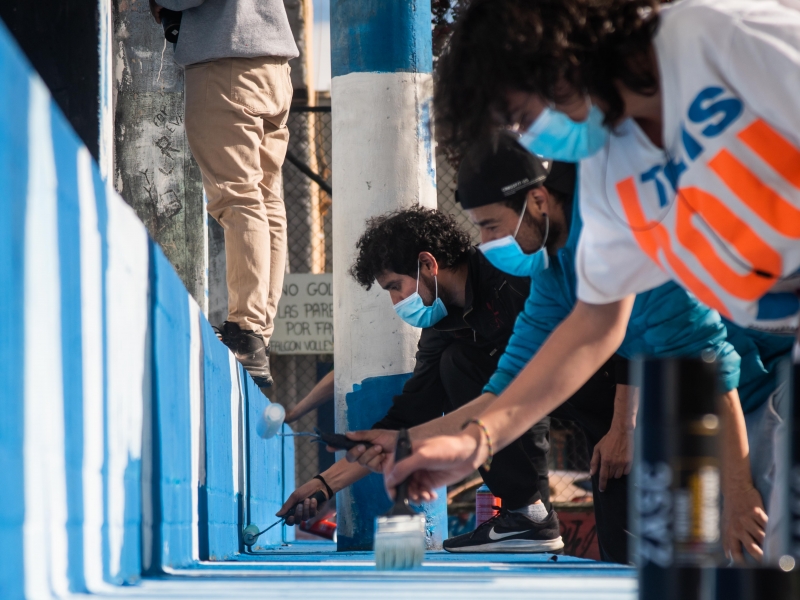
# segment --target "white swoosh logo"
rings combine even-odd
[[[519,531],[514,531],[507,533],[502,534],[498,533],[495,533],[495,529],[493,526],[489,534],[489,538],[494,541],[502,539],[511,536],[520,534],[525,532]]]

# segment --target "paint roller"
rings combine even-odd
[[[263,439],[267,440],[276,436],[287,437],[310,437],[315,441],[339,450],[349,450],[359,445],[370,447],[372,443],[352,440],[342,434],[328,433],[323,432],[316,427],[313,432],[300,432],[284,433],[280,432],[285,419],[285,409],[280,404],[272,403],[265,408],[256,425],[256,433]]]

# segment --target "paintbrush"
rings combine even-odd
[[[408,478],[396,487],[394,506],[385,514],[376,519],[374,546],[376,565],[377,570],[403,570],[412,569],[421,565],[424,558],[426,523],[424,515],[417,513],[408,503]],[[411,455],[411,443],[407,430],[401,429],[398,434],[395,456],[396,463]]]

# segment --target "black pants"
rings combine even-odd
[[[540,500],[550,509],[547,457],[550,445],[549,434],[550,420],[546,417],[513,443],[496,454],[489,471],[480,469],[480,474],[494,495],[501,497],[504,507],[513,510],[526,506]],[[444,352],[440,360],[441,379],[449,400],[450,410],[455,410],[481,395],[484,386],[496,369],[500,351],[491,357],[482,349],[453,342]]]
[[[549,449],[549,418],[545,418],[517,440],[494,456],[490,472],[480,471],[485,483],[495,495],[502,498],[504,507],[515,510],[541,499],[550,510],[547,456]],[[571,398],[551,414],[555,417],[574,421],[584,432],[589,443],[590,456],[595,445],[609,430],[613,416],[616,385],[612,376],[613,368],[609,362]],[[499,356],[490,357],[480,349],[456,343],[449,346],[442,355],[440,364],[441,376],[452,411],[479,396],[485,384],[496,369]],[[598,479],[596,474],[592,482],[598,541],[602,560],[627,564],[628,527],[627,522],[627,476],[617,479],[610,479],[604,493],[597,490]]]
[[[596,374],[571,398],[550,414],[554,417],[573,421],[585,432],[589,445],[589,455],[593,453],[595,445],[609,430],[613,416],[616,385],[612,376],[613,367],[610,361]],[[628,512],[628,475],[617,479],[609,478],[605,492],[600,492],[598,488],[598,474],[592,478],[593,499],[596,521],[598,542],[601,558],[605,561],[626,564],[628,560],[628,540],[629,536],[627,520]]]

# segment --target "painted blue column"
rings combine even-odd
[[[355,242],[363,232],[366,219],[386,212],[416,205],[437,207],[434,156],[429,120],[432,95],[431,9],[429,0],[410,2],[388,2],[384,0],[332,0],[331,7],[333,182],[338,200],[333,222],[335,372],[336,424],[339,431],[369,427],[385,413],[413,367],[419,331],[408,326],[395,315],[387,293],[376,286],[367,293],[347,273],[355,255]],[[375,517],[389,507],[380,477],[373,477],[341,492],[337,498],[339,550],[371,549]],[[434,523],[445,520],[443,504],[427,508],[431,548],[441,548],[442,531]]]
[[[20,342],[25,336],[24,322],[20,317],[24,311],[24,231],[21,225],[25,221],[28,172],[28,71],[17,57],[18,52],[4,26],[0,22],[0,81],[5,88],[17,90],[14,94],[0,94],[0,216],[0,287],[0,330],[4,331],[0,339],[0,403],[4,411],[0,422],[0,488],[4,491],[0,509],[0,589],[7,600],[22,600],[25,596],[24,525],[25,520],[24,423],[24,355],[20,350]]]

